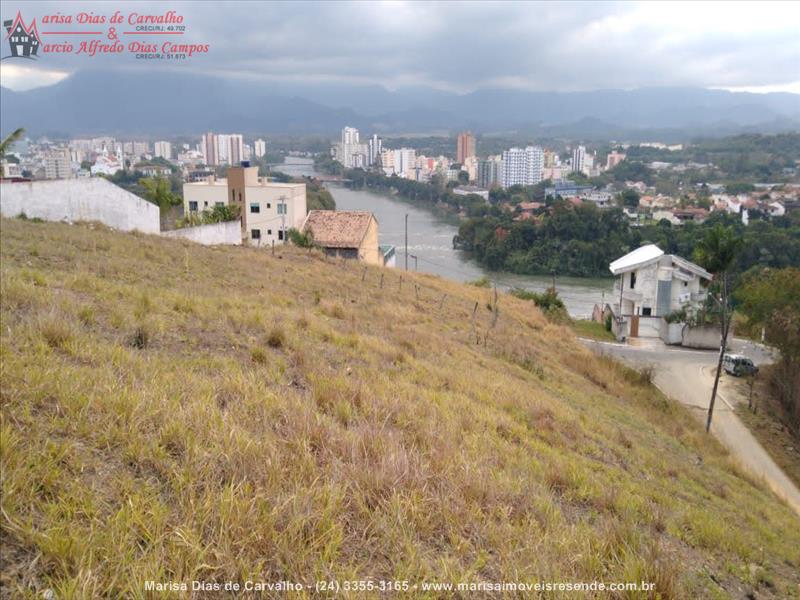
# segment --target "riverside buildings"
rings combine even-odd
[[[457,135],[457,144],[456,161],[460,164],[464,164],[467,158],[476,156],[476,147],[475,138],[471,132],[463,132]]]
[[[528,146],[524,148],[512,148],[502,153],[503,171],[502,187],[509,187],[515,185],[521,185],[525,186],[534,185],[542,181],[544,154],[542,148],[535,146]]]

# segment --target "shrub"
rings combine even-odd
[[[150,332],[144,324],[139,324],[130,337],[129,344],[133,347],[139,349],[143,349],[147,348],[151,340]]]
[[[285,334],[282,328],[275,326],[269,332],[267,338],[267,343],[269,347],[274,348],[281,348],[285,343]]]
[[[257,348],[252,348],[250,353],[252,361],[258,364],[265,364],[267,361],[267,356],[265,351],[261,348],[255,347]]]
[[[295,228],[290,228],[287,232],[287,236],[290,242],[299,247],[309,248],[314,246],[313,234],[309,231],[304,233]]]
[[[483,276],[476,280],[467,283],[473,286],[481,288],[491,288],[491,281],[488,276]]]

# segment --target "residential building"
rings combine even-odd
[[[22,178],[22,170],[19,164],[10,162],[4,159],[5,160],[0,161],[0,178],[7,179],[18,179]]]
[[[239,165],[244,160],[243,137],[241,134],[231,134],[227,136],[228,150],[227,149],[228,160],[228,164],[233,165]]]
[[[72,177],[71,160],[70,153],[68,148],[51,149],[46,155],[44,159],[45,167],[45,179],[66,179]]]
[[[258,167],[245,165],[229,167],[227,179],[216,179],[213,175],[204,180],[183,185],[184,205],[184,214],[196,213],[211,209],[216,205],[234,205],[238,207],[241,217],[242,235],[243,243],[258,246],[269,246],[273,243],[284,243],[287,229],[300,227],[306,215],[306,186],[302,183],[282,183],[272,182],[258,176]]]
[[[154,145],[154,156],[160,158],[168,160],[172,159],[172,150],[171,143],[166,141],[157,141]]]
[[[461,166],[461,170],[466,172],[468,176],[468,181],[473,182],[477,180],[478,161],[477,157],[473,155],[465,158]]]
[[[529,146],[525,148],[512,148],[503,152],[503,178],[502,185],[507,188],[515,185],[530,186],[539,183],[542,179],[544,156],[543,150],[537,146]]]
[[[373,166],[379,161],[382,151],[382,139],[377,134],[373,134],[368,143],[367,166]]]
[[[90,170],[92,176],[103,175],[112,176],[121,170],[124,170],[124,159],[121,151],[116,154],[110,154],[105,151],[97,157],[95,163]]]
[[[394,151],[394,171],[398,176],[411,179],[416,179],[416,151],[411,148],[402,148]]]
[[[607,155],[606,164],[606,170],[612,169],[625,160],[626,154],[614,150]]]
[[[458,134],[457,139],[457,145],[456,160],[458,163],[463,165],[465,161],[468,157],[474,157],[476,154],[476,145],[475,138],[472,133],[467,131]]]
[[[378,242],[378,223],[373,214],[365,211],[341,211],[311,210],[302,225],[302,231],[310,233],[316,245],[323,249],[327,255],[349,259],[356,259],[367,264],[383,266],[387,252],[380,250]]]
[[[202,144],[202,151],[206,165],[215,166],[219,164],[219,157],[218,138],[214,133],[210,132],[203,135],[201,146]]]
[[[369,155],[370,151],[367,144],[360,144],[360,137],[358,129],[349,126],[343,128],[341,134],[341,141],[332,147],[331,152],[333,158],[341,163],[347,168],[364,168],[370,165]]]
[[[656,245],[651,244],[641,247],[610,263],[609,268],[612,274],[619,277],[615,283],[611,305],[616,315],[627,321],[627,336],[658,337],[661,331],[661,318],[682,309],[689,313],[695,313],[703,307],[707,294],[706,286],[712,279],[712,275],[701,267],[676,255],[667,255]]]
[[[148,177],[169,177],[172,172],[170,168],[162,165],[140,164],[135,164],[131,170],[140,172]]]
[[[571,167],[573,172],[579,172],[584,173],[586,166],[586,150],[584,146],[580,145],[573,150],[572,157]]]
[[[266,141],[262,139],[257,139],[254,143],[254,154],[255,158],[259,159],[265,156],[267,152],[266,145]]]
[[[489,189],[495,186],[503,186],[503,178],[504,164],[502,160],[498,155],[487,159],[479,161],[477,167],[476,181],[480,187]]]

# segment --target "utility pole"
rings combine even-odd
[[[405,215],[405,271],[408,271],[408,256],[409,258],[408,249],[408,212]]]

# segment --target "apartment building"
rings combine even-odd
[[[284,243],[288,229],[301,227],[306,216],[306,185],[301,183],[282,183],[272,182],[258,176],[258,167],[246,165],[228,168],[228,179],[217,179],[211,176],[202,181],[184,184],[184,214],[196,213],[211,209],[215,206],[236,205],[241,215],[242,237],[243,243],[256,246],[269,246],[273,243]]]
[[[46,179],[63,179],[72,178],[73,175],[71,167],[70,153],[68,148],[58,148],[50,151],[45,157],[44,162]]]
[[[456,160],[458,163],[463,165],[466,159],[470,157],[474,157],[476,154],[476,145],[475,138],[471,132],[463,132],[457,135],[457,156]]]
[[[503,187],[509,187],[515,185],[531,186],[539,183],[542,179],[544,160],[544,153],[541,147],[535,146],[529,146],[525,148],[512,148],[503,152]]]

